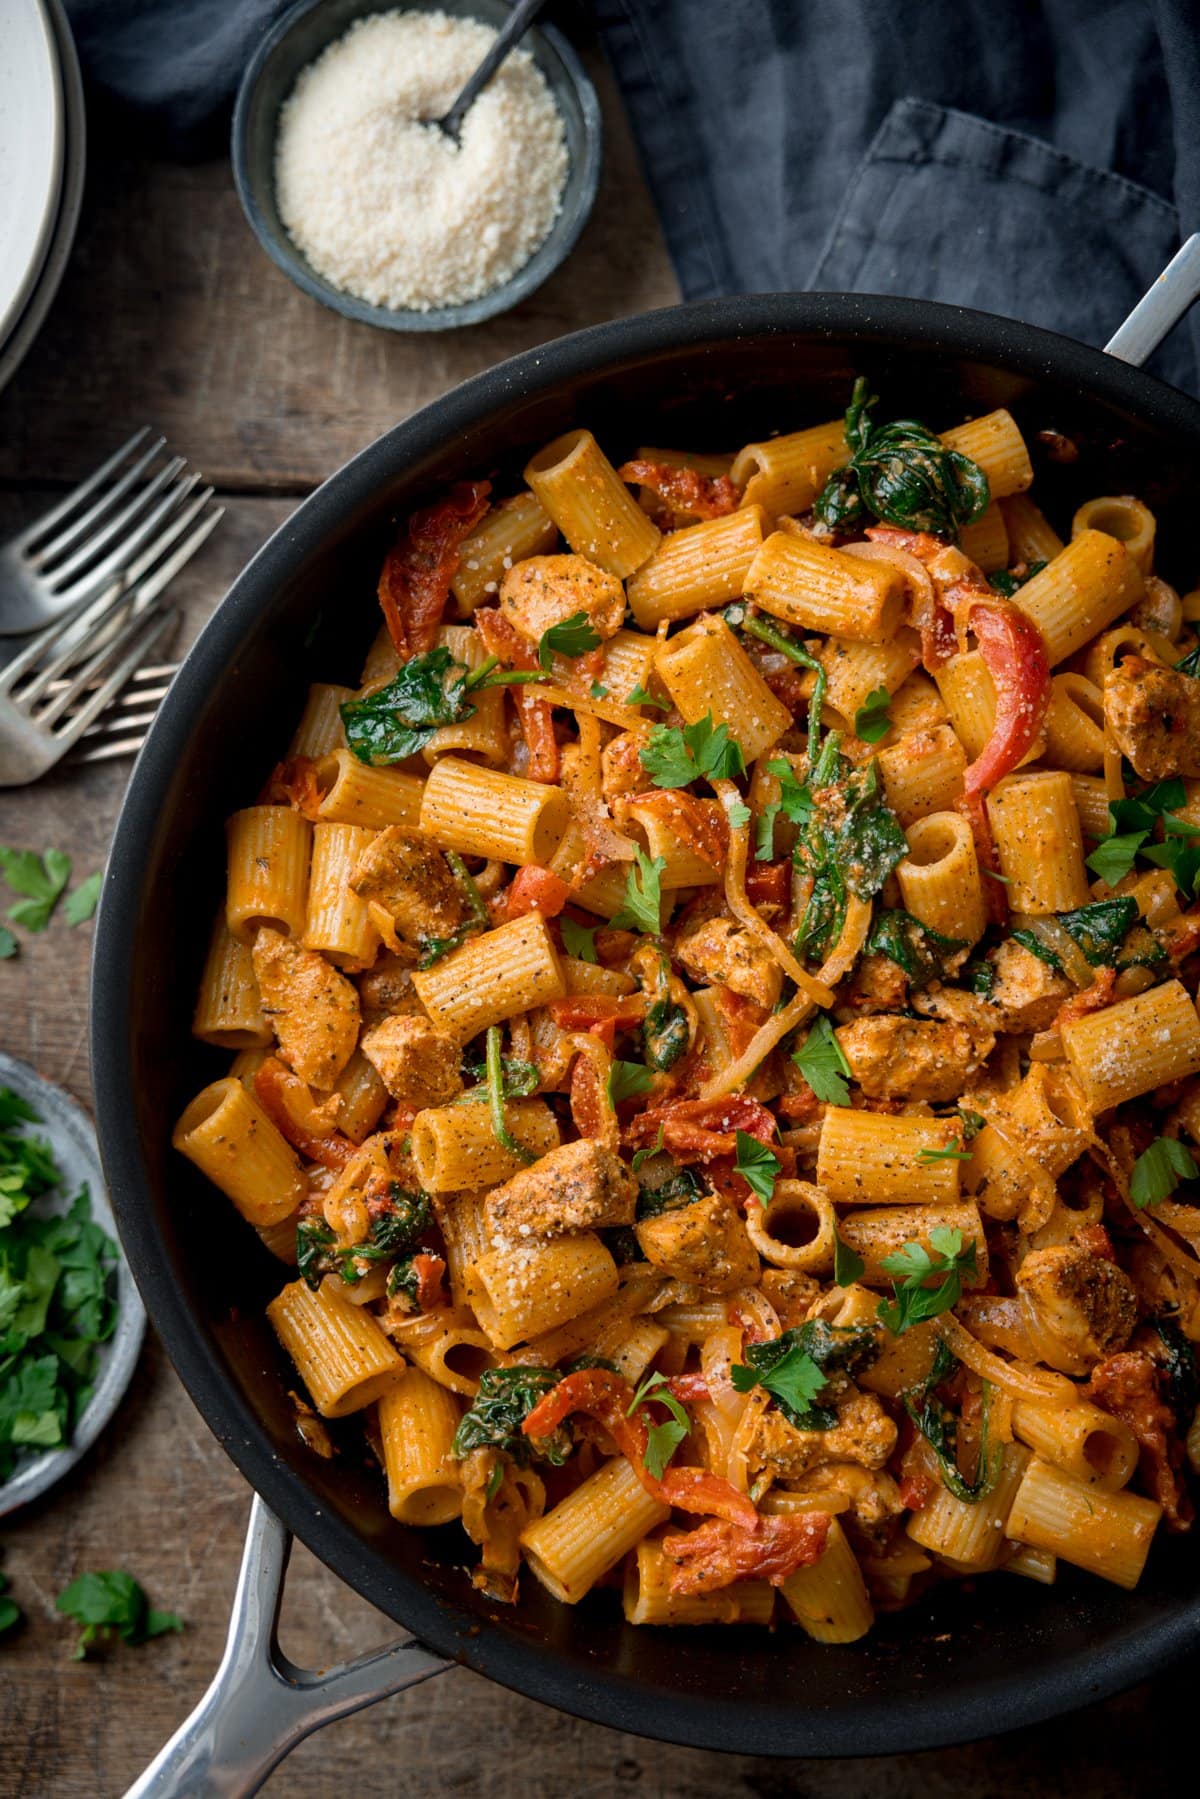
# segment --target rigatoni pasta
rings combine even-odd
[[[1155,520],[1140,498],[1077,495],[1048,518],[1018,418],[1003,410],[937,432],[879,415],[861,380],[844,418],[758,439],[735,452],[642,449],[627,463],[580,426],[538,451],[507,498],[472,480],[400,525],[379,586],[385,622],[351,688],[360,645],[317,676],[283,759],[233,800],[222,907],[204,961],[193,1029],[208,1067],[172,1141],[251,1226],[250,1254],[271,1270],[281,1373],[331,1419],[361,1412],[397,1521],[419,1528],[460,1522],[481,1553],[473,1582],[501,1604],[532,1577],[563,1603],[622,1609],[635,1628],[791,1625],[819,1644],[850,1644],[936,1583],[1008,1571],[1053,1584],[1061,1561],[1132,1587],[1158,1529],[1186,1529],[1197,1426],[1182,1401],[1200,1327],[1200,1231],[1193,1229],[1200,1055],[1196,952],[1200,609],[1151,572]]]

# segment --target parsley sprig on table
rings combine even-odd
[[[118,1309],[110,1290],[116,1245],[91,1218],[87,1189],[82,1189],[65,1215],[50,1216],[31,1210],[32,1203],[58,1186],[59,1173],[47,1145],[27,1135],[23,1127],[36,1122],[36,1113],[13,1091],[0,1088],[0,1481],[12,1476],[20,1449],[56,1448],[65,1443],[89,1396],[96,1363],[96,1346],[112,1334]]]
[[[12,892],[22,897],[6,913],[9,921],[35,934],[45,930],[66,889],[72,873],[72,858],[64,852],[51,847],[41,854],[34,851],[0,847],[0,874]],[[68,924],[74,928],[94,915],[103,877],[98,871],[83,881],[67,896],[63,911]],[[8,928],[0,926],[0,961],[16,955],[19,942]]]
[[[183,1631],[183,1621],[176,1613],[152,1609],[142,1586],[123,1569],[85,1573],[77,1577],[56,1599],[56,1609],[83,1626],[72,1659],[83,1660],[91,1647],[111,1639],[114,1635],[127,1644],[138,1646],[165,1633]]]

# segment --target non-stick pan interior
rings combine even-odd
[[[1038,459],[1037,495],[1065,534],[1077,501],[1095,493],[1138,492],[1160,517],[1161,572],[1185,588],[1193,585],[1200,407],[1154,382],[1060,339],[953,309],[857,297],[807,296],[713,303],[623,322],[547,346],[468,384],[379,440],[302,506],[244,573],[185,664],[137,767],[114,846],[96,946],[93,1053],[102,1142],[121,1233],[151,1314],[201,1412],[251,1481],[303,1539],[357,1589],[433,1646],[533,1696],[625,1729],[740,1752],[841,1755],[907,1749],[976,1736],[1052,1714],[1134,1681],[1200,1640],[1200,1558],[1191,1542],[1159,1544],[1133,1596],[1067,1571],[1052,1590],[1000,1574],[881,1622],[869,1640],[849,1648],[818,1648],[796,1630],[635,1630],[622,1623],[618,1593],[602,1591],[574,1610],[557,1606],[526,1576],[519,1610],[503,1612],[474,1593],[464,1572],[474,1553],[456,1530],[421,1534],[396,1525],[385,1510],[382,1481],[348,1432],[334,1462],[311,1456],[297,1437],[287,1388],[294,1385],[262,1312],[284,1275],[227,1205],[169,1146],[170,1125],[189,1096],[228,1061],[190,1040],[190,1015],[210,924],[223,890],[223,819],[250,802],[290,736],[310,679],[354,684],[378,617],[373,585],[394,519],[454,478],[481,472],[515,485],[525,454],[572,424],[589,424],[614,458],[651,444],[718,450],[830,417],[843,409],[854,374],[866,373],[888,414],[909,413],[941,428],[1002,403],[1016,411]],[[1079,455],[1067,461],[1045,430],[1075,440]]]

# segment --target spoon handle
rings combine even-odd
[[[449,111],[440,122],[442,130],[457,139],[465,116],[472,104],[546,3],[546,0],[517,0],[489,52],[463,88]]]

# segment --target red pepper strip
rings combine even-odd
[[[638,1145],[654,1142],[661,1124],[663,1131],[663,1147],[681,1159],[707,1161],[736,1154],[736,1132],[740,1130],[769,1146],[776,1144],[776,1120],[763,1104],[743,1096],[717,1100],[675,1100],[647,1109],[631,1122],[628,1133],[630,1141]]]
[[[322,795],[316,776],[317,763],[313,758],[297,755],[275,765],[259,800],[259,804],[288,805],[314,822],[319,818]]]
[[[644,1466],[648,1429],[639,1414],[631,1418],[627,1414],[635,1392],[627,1381],[606,1369],[585,1369],[566,1376],[527,1414],[521,1430],[529,1439],[549,1436],[570,1413],[582,1411],[605,1427],[647,1491],[662,1504],[690,1512],[722,1518],[742,1525],[748,1531],[754,1531],[762,1523],[750,1499],[722,1478],[700,1468],[669,1468],[659,1481]]]
[[[918,1511],[928,1505],[938,1490],[938,1482],[926,1472],[920,1471],[914,1474],[905,1474],[899,1484],[899,1495],[901,1504],[906,1510]]]
[[[431,649],[449,597],[450,582],[459,564],[461,545],[487,513],[490,481],[456,483],[444,500],[413,513],[385,558],[378,585],[378,596],[391,641],[398,654],[405,660]]]
[[[257,1070],[254,1079],[256,1095],[264,1110],[287,1141],[309,1160],[331,1169],[339,1170],[345,1167],[355,1153],[357,1146],[342,1133],[335,1130],[317,1132],[312,1127],[312,1098],[306,1085],[275,1056],[269,1056]]]
[[[536,912],[545,918],[555,917],[563,911],[570,897],[571,888],[549,869],[536,865],[528,865],[521,868],[507,890],[505,916],[508,921]]]
[[[728,857],[730,838],[728,818],[720,801],[703,799],[682,792],[662,790],[638,795],[638,813],[654,813],[672,834],[699,858],[715,869],[721,869]]]
[[[593,1030],[599,1025],[611,1025],[618,1030],[631,1030],[642,1022],[645,1012],[645,996],[640,994],[619,997],[601,994],[579,994],[550,1001],[546,1008],[553,1022],[564,1030]]]
[[[666,1384],[674,1397],[684,1404],[710,1399],[710,1392],[707,1380],[702,1372],[696,1371],[670,1377]]]
[[[537,698],[535,686],[516,686],[511,691],[518,718],[529,752],[528,778],[548,784],[556,784],[559,774],[559,748],[553,725],[553,708]],[[520,636],[511,623],[496,610],[489,609],[476,612],[475,622],[489,654],[498,656],[505,665],[514,669],[534,671],[538,668],[536,653]]]
[[[996,693],[996,714],[992,733],[980,756],[965,770],[964,791],[968,796],[988,793],[1000,779],[1017,767],[1031,748],[1043,724],[1051,694],[1050,668],[1044,640],[1037,626],[1015,606],[996,600],[979,600],[970,605],[970,624]]]
[[[1109,1232],[1102,1224],[1088,1224],[1075,1231],[1071,1239],[1072,1244],[1101,1259],[1116,1263],[1118,1259]]]
[[[821,1511],[796,1515],[766,1515],[759,1518],[755,1529],[716,1517],[688,1532],[663,1537],[664,1556],[674,1565],[668,1582],[672,1595],[686,1596],[720,1590],[739,1580],[758,1578],[780,1587],[798,1568],[813,1565],[824,1553],[830,1522],[829,1516]]]
[[[413,1268],[417,1278],[417,1287],[415,1297],[417,1307],[420,1312],[425,1312],[445,1303],[445,1295],[442,1286],[442,1282],[446,1267],[444,1259],[439,1256],[428,1253],[419,1253],[413,1256]]]
[[[867,528],[866,536],[873,541],[890,545],[913,556],[928,568],[934,589],[932,614],[925,610],[913,613],[911,622],[920,629],[922,640],[922,661],[928,672],[933,673],[957,652],[959,647],[955,625],[956,608],[973,595],[991,596],[993,592],[984,575],[958,548],[928,533],[911,532],[888,525]]]
[[[731,1056],[736,1059],[740,1056],[769,1016],[769,1010],[747,996],[736,993],[725,985],[715,985],[712,990],[713,1003],[723,1029]]]
[[[622,465],[618,472],[622,481],[650,488],[677,514],[709,519],[725,515],[737,509],[740,497],[736,484],[727,476],[706,476],[695,470],[647,460],[633,460]]]

